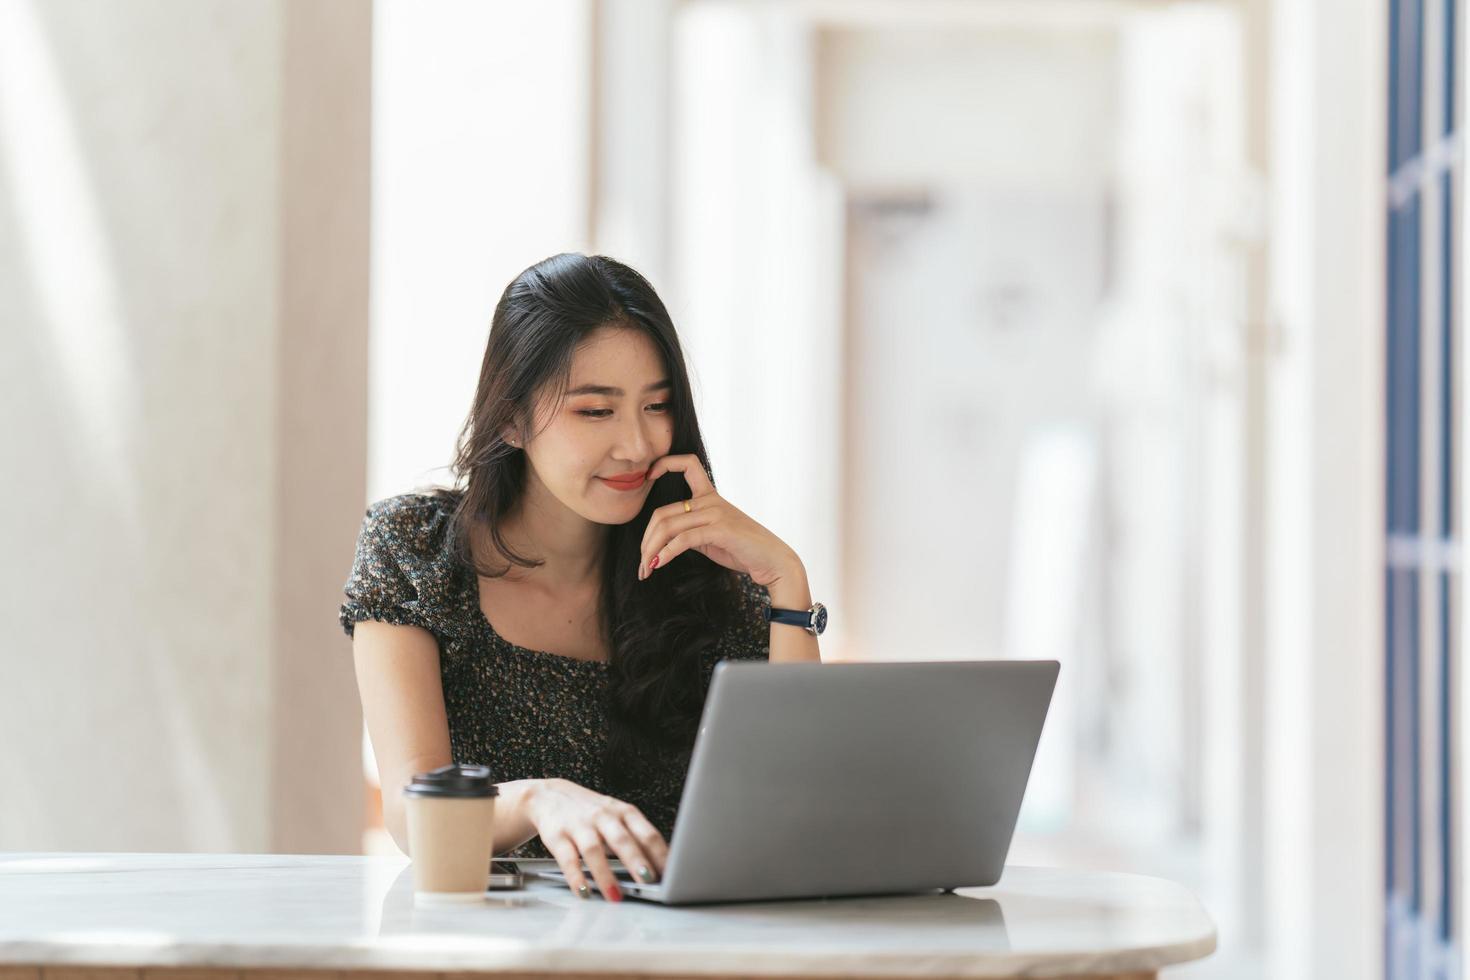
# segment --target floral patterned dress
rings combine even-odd
[[[608,729],[603,701],[608,664],[524,648],[502,638],[481,611],[475,568],[454,554],[450,524],[453,502],[428,494],[409,493],[379,501],[366,511],[338,620],[350,637],[356,623],[369,619],[423,627],[437,639],[453,761],[489,766],[496,781],[561,777],[606,794],[600,767]],[[705,684],[719,659],[769,659],[768,590],[740,574],[741,614],[705,659]],[[690,753],[669,750],[643,775],[637,790],[618,795],[641,810],[666,838],[671,841]],[[508,853],[516,857],[550,857],[538,836]]]

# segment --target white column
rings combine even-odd
[[[373,104],[371,403],[369,497],[377,499],[428,484],[447,484],[455,440],[470,411],[494,308],[504,289],[521,270],[550,255],[589,248],[593,24],[590,0],[549,0],[535,4],[377,0],[374,17]]]
[[[670,196],[668,182],[670,168],[671,32],[674,0],[599,0],[595,6],[595,60],[592,163],[593,188],[591,236],[595,250],[629,264],[643,274],[668,302]]]
[[[1291,0],[1278,5],[1272,23],[1273,183],[1273,308],[1281,333],[1270,393],[1268,638],[1266,662],[1266,836],[1268,963],[1271,977],[1373,978],[1381,974],[1383,920],[1382,819],[1383,522],[1384,162],[1386,14],[1377,0]]]
[[[10,557],[0,565],[5,637],[0,659],[0,849],[204,851],[357,850],[361,819],[357,695],[334,618],[363,500],[369,10],[359,3],[98,4],[17,0],[0,5],[0,323],[0,453],[6,461],[0,531]]]
[[[665,296],[686,345],[702,427],[720,492],[795,549],[805,564],[814,599],[834,606],[834,618],[822,640],[824,660],[843,656],[845,628],[836,614],[842,607],[841,469],[843,195],[835,177],[819,168],[813,154],[812,36],[809,25],[779,9],[726,2],[683,6],[674,22],[672,134],[672,287]]]

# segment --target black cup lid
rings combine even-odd
[[[480,798],[498,796],[498,786],[492,782],[489,768],[482,765],[469,765],[449,764],[425,773],[416,774],[403,791],[405,795],[428,797]]]

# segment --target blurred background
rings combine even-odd
[[[634,265],[659,288],[683,336],[720,492],[793,546],[834,618],[821,644],[828,660],[1055,658],[1064,664],[1010,860],[1170,876],[1196,890],[1221,927],[1219,953],[1171,977],[1460,977],[1463,936],[1461,607],[1463,13],[1457,0],[569,0],[495,3],[316,0],[0,0],[0,525],[4,644],[0,648],[0,850],[378,852],[388,848],[338,605],[367,502],[450,479],[446,466],[471,398],[495,300],[519,270],[557,251],[603,252]]]

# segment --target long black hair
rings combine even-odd
[[[495,309],[473,405],[458,441],[452,469],[457,487],[435,490],[453,501],[452,531],[458,556],[486,577],[501,577],[511,566],[490,567],[474,556],[470,541],[477,526],[488,532],[499,553],[513,565],[532,568],[543,563],[515,553],[502,536],[501,520],[515,509],[526,487],[528,461],[524,451],[506,443],[505,433],[516,433],[522,447],[530,440],[536,405],[546,394],[558,405],[567,389],[574,350],[594,330],[611,325],[642,331],[659,351],[672,386],[667,397],[674,426],[670,454],[694,454],[715,480],[696,417],[684,356],[671,317],[649,281],[628,266],[605,256],[563,252],[528,267],[507,286]],[[654,509],[692,496],[682,473],[668,473],[654,482],[636,519],[610,527],[601,570],[600,627],[610,650],[606,707],[609,725],[603,775],[614,792],[632,785],[649,748],[689,749],[693,742],[704,701],[703,659],[735,613],[737,583],[734,573],[691,548],[666,569],[640,583],[636,576],[643,534]]]

